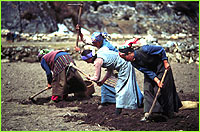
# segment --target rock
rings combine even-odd
[[[189,57],[183,56],[182,63],[188,63],[189,61]]]
[[[151,30],[153,34],[165,32],[172,34],[175,34],[171,37],[176,40],[178,38],[185,38],[186,33],[193,34],[193,33],[198,34],[197,27],[198,29],[198,24],[196,24],[198,19],[198,2],[189,2],[189,4],[185,2],[174,2],[173,6],[169,6],[161,2],[156,3],[154,2],[141,2],[125,1],[117,2],[119,1],[107,2],[109,1],[101,2],[85,1],[82,13],[81,21],[83,22],[84,27],[88,28],[92,31],[108,31],[111,33],[115,32],[118,33],[127,33],[127,29],[129,33],[142,34],[147,33],[148,30]],[[62,1],[54,2],[36,2],[38,1],[24,2],[25,1],[16,2],[2,1],[2,29],[8,29],[22,33],[30,32],[33,33],[50,33],[58,31],[58,24],[65,24],[66,27],[68,27],[68,33],[72,32],[76,32],[75,27],[77,23],[78,15],[77,11],[78,7],[74,6],[68,6],[67,4],[72,2],[60,2]],[[121,27],[120,20],[129,22],[127,24],[123,24]],[[31,36],[21,36],[23,39]],[[105,20],[110,24],[103,24]],[[6,30],[5,30],[3,34],[7,34]],[[45,40],[50,41],[50,40],[44,37]],[[72,3],[81,3],[75,1]],[[35,41],[39,39],[34,38]],[[180,4],[181,6],[177,8]]]
[[[190,64],[194,62],[192,58],[191,56],[188,62]]]
[[[163,45],[161,45],[165,48],[168,47],[166,48],[170,48],[176,45],[174,44],[177,42],[173,41],[167,41],[167,43]]]
[[[37,57],[25,57],[21,60],[24,62],[28,62],[31,63],[38,62],[38,61]]]
[[[182,38],[186,38],[187,34],[180,33],[179,32],[178,37],[184,39]]]
[[[174,57],[176,56],[170,53],[166,53],[167,56],[169,61],[177,62],[176,58]]]
[[[9,63],[11,61],[8,59],[1,59],[1,62],[4,63]]]
[[[179,63],[180,62],[182,61],[182,57],[180,53],[175,53],[176,59]]]
[[[195,60],[198,62],[199,62],[199,58],[198,56]]]
[[[2,23],[6,23],[2,25],[2,28],[13,29],[13,30],[26,33],[26,32],[33,33],[39,32],[44,33],[55,31],[58,29],[55,19],[52,14],[53,14],[52,10],[53,9],[49,8],[49,3],[43,2],[12,2],[4,1],[6,2],[2,2]]]
[[[19,53],[15,54],[14,60],[17,61],[18,61],[22,59],[22,55],[18,52]]]
[[[178,36],[174,35],[173,35],[169,38],[174,39],[178,39]]]

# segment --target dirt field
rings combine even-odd
[[[173,131],[177,130],[190,131],[199,131],[199,108],[183,110],[176,114],[176,117],[165,122],[160,121],[144,123],[139,121],[143,114],[143,109],[142,108],[135,110],[123,110],[122,114],[118,117],[114,115],[115,105],[110,105],[98,110],[97,108],[100,102],[100,87],[95,85],[95,89],[96,91],[92,98],[82,100],[74,98],[72,93],[68,101],[63,101],[55,105],[48,104],[51,94],[51,90],[44,92],[36,97],[37,104],[34,104],[27,100],[28,97],[45,88],[47,84],[45,73],[41,68],[39,63],[31,63],[18,62],[14,63],[1,63],[1,130],[4,131],[76,131],[127,131],[143,131],[147,130],[156,131],[156,130],[163,131]],[[182,100],[199,101],[199,66],[195,64],[188,64],[170,63],[173,71],[178,94]],[[88,74],[93,74],[93,66],[81,61],[76,61],[78,67]],[[143,89],[143,75],[136,70],[137,80],[142,91]]]

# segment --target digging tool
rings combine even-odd
[[[83,5],[83,3],[79,4],[68,4],[66,5],[73,6],[81,6],[79,8],[78,19],[78,23],[76,24],[80,25],[80,19],[82,11]],[[77,38],[76,45],[78,48],[79,35],[79,28],[77,31]]]
[[[72,63],[70,63],[70,66],[76,69],[77,70],[87,78],[89,78],[89,75],[88,75],[82,71]],[[96,81],[90,80],[92,81],[98,84],[98,82]]]
[[[48,91],[46,90],[53,88],[51,87],[46,87],[46,88],[35,94],[29,97],[29,101],[30,100],[34,103],[35,102],[34,97],[35,97],[40,94],[44,92],[44,91]]]
[[[81,4],[79,10],[78,19],[78,23],[80,26],[80,19],[82,10],[83,4]],[[76,45],[78,48],[79,35],[79,30],[77,30],[77,38]]]
[[[83,72],[71,62],[69,66],[75,68],[77,70],[87,78],[89,78],[89,76],[85,73]]]
[[[154,99],[151,107],[148,114],[145,115],[145,120],[147,120],[151,114],[154,107],[156,103],[158,95],[159,95],[160,91],[161,88],[159,87],[155,97]],[[167,72],[166,68],[165,70],[161,80],[161,83],[163,83],[165,77]]]

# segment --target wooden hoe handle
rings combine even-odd
[[[153,102],[148,114],[147,115],[145,118],[149,118],[149,116],[150,116],[155,105],[157,100],[158,94],[159,96],[160,90],[162,88],[159,87]],[[165,71],[162,77],[161,82],[162,84],[163,82],[167,72],[166,68]]]

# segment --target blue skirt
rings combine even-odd
[[[105,84],[104,83],[101,87],[101,103],[116,103],[115,95],[116,91],[115,93],[115,88],[107,85]]]

